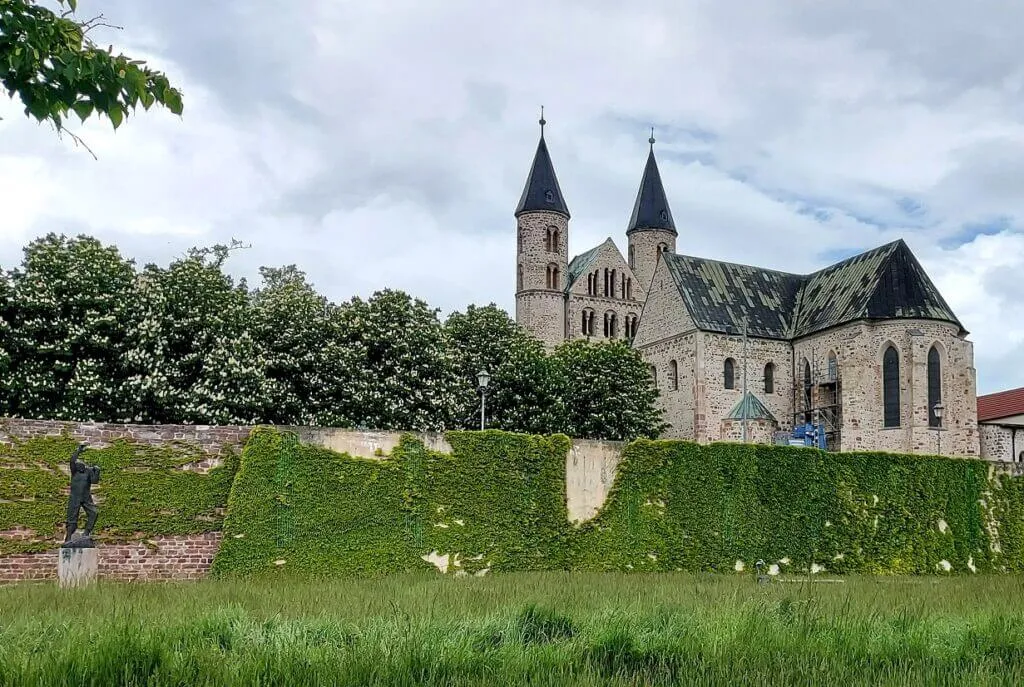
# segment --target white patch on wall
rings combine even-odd
[[[971,556],[968,561],[967,564],[968,569],[973,573],[977,573],[977,569],[975,565],[973,560],[973,556]]]
[[[464,526],[464,520],[460,519],[456,519],[455,521],[454,519],[454,523],[460,526]]]
[[[953,568],[950,562],[944,559],[938,563],[936,567],[946,572],[948,572]]]
[[[490,570],[490,568],[484,568],[474,573],[474,576],[480,577],[484,577]]]
[[[842,560],[845,558],[845,554],[841,552],[836,554],[833,558],[833,560],[837,561]]]
[[[878,496],[873,494],[872,497],[873,501],[873,505],[877,505],[879,502],[879,498]]]
[[[435,550],[428,554],[421,556],[421,559],[435,566],[443,574],[447,572],[449,565],[449,557],[447,554],[442,556]]]
[[[274,565],[279,566],[283,566],[286,562],[287,561],[283,559],[279,559],[274,561]]]
[[[945,534],[949,528],[947,522],[943,519],[939,519],[937,523],[940,533]]]
[[[745,565],[743,561],[741,560],[737,560],[734,566],[735,571],[737,572],[741,572],[745,569]]]
[[[789,565],[791,564],[791,560],[787,557],[783,558],[779,561],[782,565]]]
[[[816,563],[812,563],[810,570],[811,574],[817,574],[825,571],[825,567]]]
[[[769,567],[768,574],[774,576],[780,574],[780,569],[778,564],[771,564]]]
[[[438,528],[442,528],[446,529],[450,527],[447,523],[435,523],[434,526]]]

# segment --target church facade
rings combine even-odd
[[[665,436],[705,442],[725,440],[771,443],[792,435],[794,430],[812,424],[831,450],[882,451],[979,457],[979,444],[973,347],[968,334],[903,240],[883,245],[805,276],[676,253],[677,231],[657,165],[653,137],[627,230],[627,256],[623,256],[611,238],[569,260],[569,209],[560,188],[542,129],[540,141],[515,216],[517,221],[516,320],[550,348],[570,339],[627,339],[649,364],[669,428]]]

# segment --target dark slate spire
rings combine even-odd
[[[654,140],[653,129],[649,142],[651,147],[629,225],[627,229],[627,234],[637,231],[648,230],[665,230],[677,235],[674,223],[653,151]]]
[[[569,218],[570,214],[559,186],[544,137],[544,128],[546,121],[543,116],[543,107],[540,122],[541,128],[541,136],[531,170],[515,213],[516,217],[525,212],[546,210],[559,213]]]

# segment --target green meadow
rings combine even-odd
[[[353,580],[208,581],[176,584],[100,584],[84,590],[58,590],[53,583],[0,586],[0,685],[212,685],[786,685],[1015,685],[1024,684],[1024,581],[1014,576],[788,578],[758,586],[753,575],[574,573],[514,573],[496,576],[399,575]]]

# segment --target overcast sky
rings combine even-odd
[[[97,35],[98,40],[150,61],[185,91],[184,117],[153,111],[130,118],[115,135],[107,120],[76,128],[100,161],[24,117],[19,104],[0,98],[0,266],[13,266],[26,242],[50,231],[97,236],[141,263],[165,263],[192,247],[237,239],[252,245],[229,261],[229,271],[254,283],[259,265],[298,264],[321,291],[337,302],[386,287],[402,288],[447,312],[474,303],[514,308],[515,208],[535,149],[539,105],[546,105],[548,145],[571,213],[570,253],[580,253],[611,235],[620,248],[647,153],[649,126],[655,126],[660,167],[679,232],[677,252],[798,272],[812,271],[859,251],[903,237],[931,275],[974,340],[979,394],[1024,385],[1024,62],[1024,2],[1002,1],[901,0],[669,0],[639,4],[598,0],[477,0],[352,2],[348,0],[80,0],[80,14],[102,11],[125,30]]]

